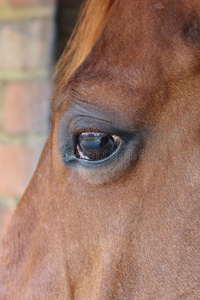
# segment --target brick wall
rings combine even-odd
[[[52,86],[49,79],[51,75],[52,55],[54,36],[54,17],[55,5],[54,0],[0,0],[0,241],[5,233],[11,216],[19,199],[23,193],[34,171],[49,130],[49,124]]]

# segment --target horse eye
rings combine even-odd
[[[82,159],[95,161],[104,159],[110,156],[119,146],[120,142],[120,138],[114,135],[109,135],[105,133],[97,132],[83,132],[78,136],[77,140],[76,149],[75,153],[77,158]]]

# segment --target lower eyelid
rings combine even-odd
[[[135,157],[134,153],[130,153],[134,150],[137,151],[133,141],[128,146],[123,142],[121,143],[119,148],[109,157],[101,161],[92,161],[94,162],[83,160],[79,160],[75,166],[76,167],[76,171],[83,180],[91,184],[97,185],[101,185],[108,184],[114,180],[118,179],[119,177],[123,176],[123,172],[128,168],[135,165],[138,160],[138,153]]]

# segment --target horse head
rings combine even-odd
[[[200,1],[145,0],[135,1],[131,0],[87,1],[76,30],[76,35],[64,53],[58,66],[57,75],[58,81],[52,108],[51,131],[35,173],[17,208],[2,247],[0,270],[0,299],[83,299],[87,300],[104,299],[198,299],[199,268],[199,241],[198,232],[199,176],[200,166],[199,162],[200,68]]]

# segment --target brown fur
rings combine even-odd
[[[119,0],[106,7],[89,39],[91,42],[80,59],[74,54],[70,71],[79,65],[70,77],[65,72],[65,56],[63,56],[59,69],[61,76],[59,89],[54,102],[51,132],[34,176],[17,209],[2,247],[0,267],[0,299],[97,300],[148,300],[198,300],[200,283],[199,260],[200,241],[199,234],[199,182],[200,166],[199,162],[200,94],[200,39],[199,34],[200,6],[199,1],[179,0],[139,0]],[[119,157],[108,164],[93,168],[87,168],[79,164],[74,167],[64,164],[61,157],[61,147],[72,144],[73,134],[86,129],[104,131],[105,123],[111,135],[114,131],[130,133],[124,152]],[[135,131],[141,139],[139,146],[135,140]],[[94,7],[99,1],[92,1]],[[94,42],[92,49],[88,52]]]

